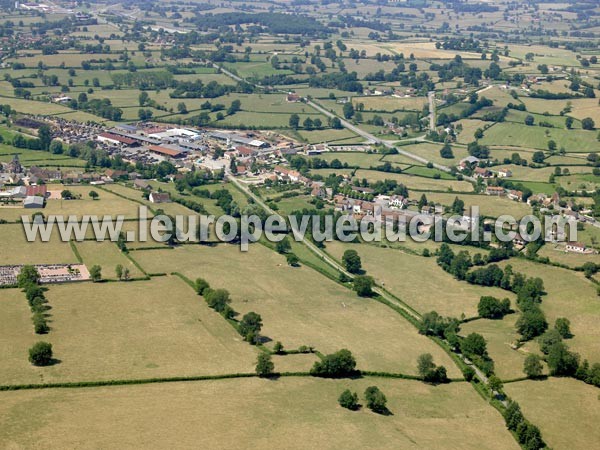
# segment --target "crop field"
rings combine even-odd
[[[55,353],[60,362],[44,369],[33,367],[27,360],[27,349],[40,337],[33,334],[29,308],[23,293],[16,289],[3,291],[0,307],[2,317],[11,319],[0,332],[4,350],[0,353],[0,384],[141,378],[202,375],[252,371],[255,358],[255,350],[243,342],[236,332],[181,280],[173,277],[158,277],[150,281],[93,283],[87,282],[75,284],[51,286],[46,294],[51,306],[50,333],[42,338],[53,344]]]
[[[403,174],[398,174],[369,170],[361,170],[356,171],[355,177],[359,179],[365,178],[371,182],[388,179],[394,180],[405,185],[410,189],[417,190],[429,190],[467,192],[473,191],[473,186],[469,183],[465,181],[451,180],[438,180],[431,178],[427,178],[419,176],[414,176]]]
[[[564,147],[569,152],[583,152],[588,153],[597,149],[598,143],[596,139],[597,132],[591,131],[565,130],[553,128],[548,128],[505,123],[497,123],[485,130],[484,137],[481,141],[482,144],[491,145],[504,145],[519,146],[527,148],[547,149],[547,144],[549,140],[554,140],[559,148]]]
[[[181,272],[189,278],[203,277],[215,288],[223,287],[230,291],[232,299],[232,307],[242,315],[250,311],[258,312],[263,317],[263,335],[274,341],[281,341],[285,348],[297,348],[303,345],[313,346],[322,353],[330,353],[346,346],[356,356],[358,368],[407,373],[416,373],[416,359],[420,353],[431,352],[440,363],[445,364],[451,374],[457,374],[457,370],[443,351],[419,333],[399,315],[391,312],[383,305],[373,300],[359,298],[353,293],[307,267],[293,268],[286,265],[284,257],[258,244],[252,245],[248,252],[240,252],[237,246],[221,244],[213,248],[202,246],[184,246],[171,251],[151,250],[135,253],[134,258],[149,272],[164,270]],[[377,328],[373,328],[372,323],[377,323]],[[241,276],[244,283],[238,283]],[[378,344],[385,341],[384,347]]]
[[[463,314],[467,317],[477,316],[477,305],[481,296],[488,295],[502,298],[506,297],[513,298],[511,294],[498,289],[475,286],[456,280],[450,275],[437,266],[434,256],[430,258],[408,254],[399,250],[377,247],[373,245],[361,245],[343,244],[336,241],[327,244],[327,251],[340,261],[345,249],[355,249],[359,254],[367,274],[373,276],[379,284],[421,313],[425,313],[434,310],[445,316],[459,317]],[[444,292],[437,291],[433,286],[444,286]]]
[[[276,448],[361,448],[374,446],[384,449],[411,448],[429,448],[494,450],[519,448],[503,424],[501,416],[491,408],[465,382],[435,387],[412,381],[379,379],[375,382],[388,398],[388,406],[393,415],[381,416],[365,410],[351,412],[337,405],[336,399],[343,390],[349,388],[362,394],[375,380],[323,380],[308,378],[283,378],[276,381],[253,379],[224,380],[86,389],[4,392],[0,415],[8,425],[0,433],[0,444],[6,447],[31,445],[43,438],[47,445],[65,448],[80,445],[83,441],[92,446],[143,446],[147,448],[163,448],[175,442],[182,447],[210,447],[217,441],[225,447],[240,445],[260,446],[265,443]],[[246,425],[231,427],[231,421]],[[132,428],[139,431],[135,437],[131,434]],[[52,410],[52,423],[48,421]]]
[[[511,397],[518,401],[525,415],[531,418],[541,430],[547,444],[553,448],[567,448],[577,450],[582,450],[594,448],[600,440],[600,430],[596,425],[600,419],[600,409],[598,405],[598,389],[573,379],[565,378],[553,378],[543,381],[522,381],[505,385],[505,389]]]
[[[600,331],[596,326],[600,317],[600,306],[595,285],[584,277],[583,273],[555,267],[519,260],[511,260],[510,262],[515,272],[522,272],[529,276],[534,276],[542,278],[547,294],[542,299],[541,308],[546,315],[548,323],[552,325],[558,317],[565,317],[571,321],[571,330],[574,336],[566,342],[573,351],[578,352],[581,356],[595,362],[600,360],[600,348],[597,344],[600,337]],[[576,288],[577,296],[572,292]]]

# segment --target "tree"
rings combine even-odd
[[[527,377],[532,378],[536,378],[541,376],[543,371],[543,366],[541,362],[541,358],[535,354],[529,354],[526,358],[524,362],[524,366],[523,370]]]
[[[568,116],[565,119],[565,125],[567,129],[571,129],[573,124],[574,120],[572,117]]]
[[[32,321],[34,325],[34,332],[37,334],[45,334],[49,332],[49,328],[47,324],[46,319],[43,313],[39,311],[38,311],[33,314]]]
[[[227,114],[229,115],[232,115],[241,110],[241,101],[238,99],[235,100],[234,99],[227,110]]]
[[[375,412],[380,413],[387,413],[387,408],[386,406],[387,400],[384,394],[380,391],[378,387],[374,386],[369,386],[365,391],[365,397],[368,408]]]
[[[274,344],[273,351],[274,353],[278,354],[282,354],[284,350],[284,348],[283,344],[279,341],[278,341]]]
[[[267,377],[272,375],[274,371],[274,364],[270,354],[265,352],[259,352],[257,359],[256,372],[259,377]]]
[[[187,114],[188,112],[186,104],[183,102],[179,102],[177,106],[177,109],[179,113],[183,114]]]
[[[548,148],[548,149],[550,152],[554,152],[557,148],[557,145],[555,141],[553,140],[549,140],[547,144]]]
[[[313,129],[314,126],[313,121],[310,117],[308,117],[303,121],[303,125],[304,129],[309,131]]]
[[[478,313],[480,317],[491,319],[500,319],[510,312],[510,300],[508,299],[500,300],[491,296],[481,296],[478,306]]]
[[[355,112],[354,108],[351,102],[348,102],[344,104],[343,109],[343,114],[345,119],[351,119],[353,116]]]
[[[504,413],[504,416],[507,428],[514,431],[520,423],[522,423],[524,419],[518,403],[511,400]]]
[[[486,342],[483,336],[477,333],[470,333],[466,338],[461,341],[460,347],[462,352],[468,356],[470,355],[483,356],[487,355],[487,349]]]
[[[342,129],[343,127],[343,126],[339,118],[338,117],[334,117],[331,121],[331,128],[336,129]]]
[[[40,341],[33,345],[29,350],[29,360],[33,365],[38,366],[47,366],[51,364],[53,356],[52,345],[46,342]]]
[[[62,142],[61,142],[57,140],[53,140],[50,145],[49,150],[52,154],[61,154],[65,151],[64,150]]]
[[[559,341],[550,348],[547,358],[547,362],[551,375],[556,376],[571,376],[575,374],[579,365],[579,355],[569,351],[566,345]]]
[[[479,139],[483,138],[484,134],[483,130],[480,128],[479,128],[475,131],[474,136],[475,139]]]
[[[342,259],[345,269],[349,272],[353,274],[357,274],[361,272],[362,265],[361,263],[361,259],[356,250],[349,249],[344,252]]]
[[[207,281],[203,278],[197,278],[196,281],[195,285],[196,293],[199,295],[204,295],[204,292],[208,289],[210,289],[210,286]]]
[[[70,200],[74,198],[74,197],[71,191],[69,190],[64,190],[62,191],[61,192],[61,198],[66,200]]]
[[[544,162],[545,156],[543,152],[541,151],[537,151],[533,153],[532,157],[532,161],[539,164]]]
[[[548,325],[544,315],[539,308],[532,308],[523,312],[523,313],[516,322],[517,331],[523,336],[523,339],[528,340],[541,335],[547,329]]]
[[[288,265],[294,267],[298,267],[299,265],[299,258],[293,253],[288,253],[286,256],[286,261]]]
[[[41,149],[46,151],[49,150],[52,139],[52,134],[50,126],[43,124],[38,130],[38,138],[40,141],[40,145]]]
[[[489,377],[488,381],[488,385],[491,390],[497,392],[501,392],[503,385],[501,380],[495,375],[493,375]]]
[[[595,123],[593,119],[589,117],[582,119],[581,123],[582,127],[582,129],[587,130],[594,130],[595,128]]]
[[[357,293],[358,296],[363,297],[369,297],[373,295],[372,288],[374,284],[373,278],[369,276],[359,275],[354,278],[353,288]]]
[[[533,116],[531,115],[527,115],[524,121],[525,125],[531,126],[533,125],[535,120]]]
[[[126,281],[128,281],[130,277],[130,272],[129,268],[124,268],[123,270],[122,279]]]
[[[550,329],[537,339],[541,350],[543,354],[548,354],[551,348],[554,344],[562,342],[562,337],[559,332],[555,329]]]
[[[426,378],[430,372],[432,372],[435,368],[435,364],[434,364],[432,355],[428,353],[422,354],[418,357],[418,372],[421,377]]]
[[[557,318],[555,322],[555,326],[554,327],[559,333],[563,339],[567,339],[572,337],[572,335],[570,329],[570,321],[566,318]]]
[[[210,307],[218,312],[222,312],[225,308],[227,304],[231,302],[229,292],[224,289],[219,289],[213,290],[206,287],[203,291],[203,295],[207,303]]]
[[[146,91],[142,91],[139,95],[138,99],[139,101],[139,106],[145,106],[149,99],[149,96],[147,92]]]
[[[449,143],[445,143],[443,147],[442,147],[440,151],[440,155],[441,157],[446,159],[450,159],[454,158],[454,157],[451,145]]]
[[[115,273],[118,279],[121,280],[123,276],[123,266],[120,264],[118,264],[115,268]]]
[[[294,129],[298,129],[300,121],[300,119],[298,115],[296,114],[292,114],[289,119],[289,126]]]
[[[250,312],[245,314],[239,324],[239,332],[244,338],[248,342],[252,344],[257,344],[259,341],[259,334],[261,330],[262,326],[262,319],[260,315],[254,312]]]
[[[350,410],[357,410],[359,407],[358,401],[358,397],[357,393],[353,393],[347,389],[342,393],[338,399],[338,403],[343,407]]]
[[[24,265],[21,269],[17,278],[17,286],[20,288],[25,288],[31,285],[36,285],[39,283],[40,277],[38,270],[32,265]]]
[[[97,200],[99,198],[99,194],[95,191],[93,190],[89,192],[89,197],[93,199],[91,200]]]
[[[281,254],[283,254],[288,253],[291,249],[291,245],[289,240],[287,236],[280,241],[276,243],[276,251]]]
[[[321,360],[315,362],[310,372],[313,376],[329,378],[340,378],[355,374],[356,362],[350,351],[346,349],[342,349],[332,354],[327,355]]]
[[[101,268],[99,265],[95,265],[91,267],[89,271],[91,280],[94,282],[98,282],[102,280]]]

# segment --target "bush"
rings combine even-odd
[[[201,278],[197,278],[195,284],[195,288],[198,295],[203,295],[205,291],[206,290],[210,287],[209,283],[205,280]]]
[[[39,313],[34,313],[32,319],[34,326],[34,330],[36,334],[45,334],[49,332],[49,328],[47,324],[46,320],[43,314],[38,312]]]
[[[267,377],[273,374],[274,368],[274,363],[272,362],[271,355],[264,352],[260,352],[257,358],[256,372],[259,377]]]
[[[46,342],[40,341],[35,344],[29,350],[29,360],[33,365],[40,366],[46,366],[51,364],[53,355],[52,349],[52,345]]]
[[[350,410],[357,410],[359,407],[358,401],[358,397],[357,393],[353,393],[348,389],[343,392],[338,399],[338,403],[343,407]]]

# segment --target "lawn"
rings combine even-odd
[[[449,373],[456,375],[457,370],[442,349],[421,335],[399,315],[374,300],[362,299],[343,287],[307,267],[291,268],[285,262],[285,258],[259,244],[252,245],[248,252],[242,252],[234,245],[221,244],[212,248],[201,246],[185,246],[169,251],[163,250],[138,252],[133,256],[148,272],[165,271],[178,271],[192,279],[203,277],[215,288],[225,288],[230,291],[233,300],[231,306],[242,315],[250,311],[258,312],[263,318],[263,335],[275,341],[281,341],[286,348],[297,348],[302,345],[313,346],[322,353],[329,353],[342,348],[349,348],[356,356],[359,368],[394,372],[415,373],[418,354],[425,352],[432,353],[438,360],[449,368]]]
[[[183,281],[173,277],[159,277],[150,281],[68,284],[51,286],[46,294],[51,306],[50,334],[42,337],[34,335],[27,301],[18,289],[0,291],[0,314],[7,321],[0,332],[0,339],[3,343],[0,355],[0,384],[121,379],[201,375],[251,371],[254,367],[255,350],[242,340],[232,327],[210,309]],[[35,368],[27,361],[27,349],[39,339],[53,343],[55,357],[60,360],[59,364],[43,368]]]
[[[435,386],[407,380],[369,379],[347,380],[328,380],[309,378],[283,378],[276,381],[254,379],[243,379],[81,389],[1,392],[0,416],[6,425],[0,431],[0,444],[4,447],[33,447],[42,440],[47,447],[68,448],[85,446],[106,448],[122,447],[166,448],[176,442],[179,448],[230,448],[239,446],[302,449],[378,448],[382,449],[427,448],[494,450],[519,449],[518,445],[504,426],[502,418],[465,383]],[[378,415],[365,408],[356,413],[342,408],[336,403],[340,393],[348,388],[362,396],[366,386],[377,385],[387,397],[391,416]]]
[[[600,429],[597,425],[600,420],[600,411],[597,388],[576,380],[567,378],[552,378],[544,381],[523,381],[505,385],[506,392],[519,403],[525,416],[540,428],[544,439],[549,446],[556,449],[562,449],[585,450],[597,447],[600,440]]]
[[[384,248],[366,244],[344,244],[336,241],[327,244],[326,250],[337,259],[341,261],[342,255],[346,249],[355,249],[361,258],[363,267],[367,274],[373,276],[377,283],[421,313],[426,313],[434,310],[444,316],[450,316],[458,318],[463,314],[467,317],[477,316],[477,305],[481,296],[490,295],[500,298],[508,297],[512,299],[514,295],[496,288],[489,288],[471,285],[457,280],[437,266],[434,257],[429,258],[405,253],[396,249]]]

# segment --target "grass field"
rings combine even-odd
[[[28,242],[25,233],[21,224],[4,224],[0,226],[0,246],[2,249],[2,256],[0,264],[4,265],[17,264],[25,264],[76,263],[77,260],[68,243],[61,242],[58,232],[54,231],[49,242],[42,242],[39,238],[33,242]],[[0,209],[0,219],[4,210]]]
[[[503,123],[497,123],[485,131],[483,140],[481,138],[481,143],[487,145],[509,145],[546,150],[548,141],[553,139],[559,148],[563,147],[569,152],[588,152],[597,150],[597,133],[593,131],[566,130],[562,129],[531,126],[505,122]],[[548,136],[544,133],[548,131]]]
[[[363,267],[367,274],[373,276],[379,284],[421,313],[425,313],[434,310],[445,316],[450,316],[458,318],[463,314],[467,317],[477,316],[477,305],[481,296],[490,295],[501,298],[514,296],[498,289],[475,286],[457,280],[437,266],[434,257],[430,258],[403,253],[399,250],[378,247],[366,244],[343,244],[339,242],[332,242],[327,244],[327,251],[340,261],[345,249],[355,249],[361,257]],[[436,289],[443,286],[443,292]]]
[[[457,146],[452,146],[452,150],[455,158],[449,159],[445,159],[440,156],[440,151],[444,144],[432,143],[427,142],[413,145],[408,145],[400,147],[401,150],[407,151],[427,159],[429,161],[445,165],[456,165],[462,159],[469,155],[465,147]],[[390,155],[386,157],[386,161],[391,158],[398,155]]]
[[[553,378],[543,381],[523,381],[505,385],[506,392],[514,399],[519,402],[525,416],[539,427],[546,442],[551,448],[560,449],[585,450],[596,447],[600,439],[600,429],[596,426],[600,418],[600,409],[598,397],[598,389],[573,379],[565,378]]]
[[[523,367],[526,356],[530,353],[534,353],[542,356],[540,351],[536,342],[529,342],[517,350],[511,347],[518,340],[519,336],[515,329],[515,323],[519,316],[519,313],[509,315],[501,320],[495,320],[481,319],[462,324],[460,333],[463,337],[473,332],[481,334],[486,340],[488,353],[495,363],[495,374],[504,380],[518,378],[524,376]],[[513,302],[512,309],[517,309]]]
[[[348,347],[356,356],[359,368],[365,369],[409,373],[416,373],[416,359],[420,353],[429,352],[449,368],[449,373],[456,375],[457,370],[443,351],[425,337],[419,335],[416,330],[400,316],[374,300],[359,298],[349,291],[307,267],[294,268],[288,267],[283,257],[261,245],[255,244],[246,252],[242,252],[234,245],[219,245],[213,248],[201,246],[186,246],[173,250],[146,251],[135,253],[134,258],[149,272],[169,270],[181,272],[190,278],[203,277],[215,288],[222,287],[231,291],[232,307],[242,315],[253,310],[262,316],[264,324],[262,334],[274,341],[281,341],[286,348],[297,348],[302,345],[313,346],[324,354]]]
[[[283,378],[277,381],[245,379],[89,389],[1,392],[0,416],[6,425],[0,432],[0,445],[6,448],[33,446],[42,439],[48,446],[66,448],[85,446],[96,447],[127,447],[164,448],[176,441],[178,447],[232,448],[239,445],[290,449],[311,448],[329,449],[350,448],[428,448],[494,450],[519,448],[504,426],[501,416],[491,408],[465,382],[435,387],[414,381],[377,379],[341,380],[326,380],[310,378]],[[343,409],[336,402],[342,390],[349,388],[362,396],[366,386],[377,385],[388,397],[389,416],[377,415],[366,409],[354,412]],[[245,426],[231,426],[232,421]]]
[[[547,243],[536,253],[542,257],[548,257],[551,261],[561,263],[573,268],[581,266],[587,262],[594,262],[598,263],[600,260],[599,254],[580,254],[564,251],[564,247],[560,247],[554,244]]]
[[[136,282],[86,283],[51,286],[46,294],[51,306],[50,333],[42,338],[53,344],[55,357],[60,360],[59,364],[44,368],[35,368],[27,361],[27,349],[41,338],[33,333],[27,301],[18,289],[0,291],[0,309],[2,317],[8,320],[0,332],[3,350],[0,354],[0,384],[141,378],[227,373],[252,370],[255,359],[255,349],[241,341],[240,336],[220,316],[216,314],[181,280],[171,277],[161,277],[148,281]]]
[[[144,277],[144,275],[118,248],[115,243],[108,241],[103,242],[89,241],[85,241],[74,244],[82,258],[85,265],[90,268],[94,265],[98,265],[102,267],[102,279],[113,280],[118,279],[115,273],[115,267],[119,264],[130,270],[130,278]]]
[[[353,97],[352,101],[355,107],[358,103],[363,103],[365,111],[383,111],[387,112],[406,111],[416,111],[421,112],[423,108],[428,102],[426,97],[416,97],[400,98],[385,96],[372,96],[368,97]]]
[[[585,279],[583,273],[530,262],[522,260],[513,260],[509,261],[515,272],[522,272],[529,276],[542,277],[547,294],[542,299],[541,308],[546,315],[548,323],[552,326],[558,317],[567,317],[571,323],[571,330],[575,337],[565,341],[573,351],[580,353],[581,357],[596,362],[600,361],[600,348],[597,344],[600,337],[600,331],[596,325],[600,317],[600,305],[596,291],[596,287],[589,281]],[[506,261],[500,264],[505,265]]]
[[[531,208],[525,203],[515,201],[504,198],[480,195],[462,195],[432,192],[426,194],[428,200],[446,206],[451,206],[456,197],[465,202],[465,213],[468,213],[471,206],[479,206],[479,213],[486,216],[495,217],[505,214],[509,214],[518,219],[532,212]],[[416,198],[418,194],[412,196]]]
[[[468,182],[455,180],[439,180],[417,176],[413,176],[405,174],[399,174],[389,173],[371,170],[361,170],[356,171],[355,178],[361,179],[364,178],[371,182],[383,180],[387,179],[394,180],[405,185],[410,189],[423,190],[455,191],[472,192],[474,187]]]

